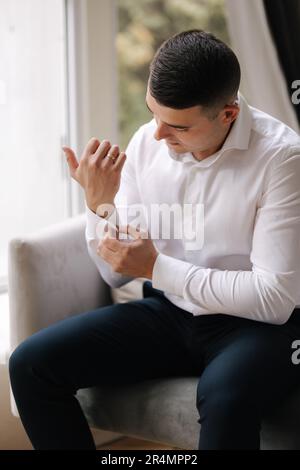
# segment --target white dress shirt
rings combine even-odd
[[[154,204],[201,204],[204,210],[204,239],[201,249],[187,249],[186,239],[153,239],[159,254],[154,265],[152,282],[153,286],[164,291],[165,295],[171,302],[195,315],[222,313],[274,324],[282,324],[287,321],[294,308],[300,304],[300,138],[293,130],[267,114],[248,105],[240,94],[239,100],[240,112],[224,144],[218,152],[200,161],[196,160],[191,153],[177,154],[169,150],[164,140],[156,141],[153,136],[156,126],[155,119],[144,125],[134,135],[127,149],[127,159],[123,168],[120,189],[116,197],[116,206],[141,204],[148,209]],[[132,279],[115,272],[96,252],[99,229],[106,222],[87,208],[86,236],[89,253],[105,281],[112,287],[119,287]]]

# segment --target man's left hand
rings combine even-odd
[[[138,230],[128,224],[126,227],[118,227],[118,231],[117,236],[114,236],[113,230],[108,226],[108,231],[104,238],[98,243],[97,254],[112,266],[113,271],[120,273],[127,276],[136,277],[134,278],[141,277],[152,279],[153,266],[159,253],[156,249],[150,237],[148,232],[142,230]],[[120,239],[120,233],[126,233],[135,238],[131,241]]]

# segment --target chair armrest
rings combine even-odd
[[[40,329],[66,317],[109,304],[111,303],[110,289],[103,280],[89,256],[85,240],[85,215],[83,214],[24,237],[12,239],[9,244],[9,291],[10,313],[11,349],[13,349],[24,339]]]

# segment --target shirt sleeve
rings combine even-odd
[[[114,288],[120,287],[134,279],[133,277],[125,276],[112,270],[112,266],[97,254],[97,247],[99,242],[105,235],[104,229],[107,224],[114,224],[117,220],[120,226],[128,222],[127,215],[127,208],[132,205],[141,203],[135,175],[135,170],[133,161],[136,148],[136,141],[138,137],[136,132],[129,144],[126,152],[127,158],[122,170],[121,177],[120,187],[115,199],[115,203],[117,214],[113,212],[108,219],[101,218],[86,206],[86,227],[85,234],[88,251],[90,256],[102,277],[108,285]]]
[[[158,287],[168,293],[179,296],[210,313],[222,313],[246,318],[273,324],[282,324],[286,322],[300,299],[300,153],[298,148],[286,155],[273,165],[266,179],[264,190],[257,209],[250,256],[252,271],[233,271],[204,268],[161,254],[157,257],[153,271],[153,286]]]

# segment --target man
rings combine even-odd
[[[39,332],[21,344],[12,355],[10,365],[12,387],[23,424],[36,449],[94,449],[94,443],[83,413],[74,395],[78,389],[95,385],[127,383],[158,377],[196,375],[199,379],[195,404],[199,412],[200,433],[198,449],[258,449],[260,445],[260,427],[262,419],[300,382],[300,372],[291,360],[291,341],[300,338],[300,268],[300,141],[296,133],[270,116],[249,106],[239,93],[240,71],[238,60],[230,48],[210,34],[195,30],[181,33],[167,40],[157,52],[151,65],[146,102],[155,119],[140,128],[130,142],[126,154],[106,141],[90,140],[79,162],[70,147],[65,149],[71,176],[81,184],[85,192],[87,211],[86,235],[89,253],[106,282],[112,286],[120,286],[133,278],[144,277],[153,281],[144,283],[144,299],[109,306],[68,319]],[[196,226],[196,232],[203,230],[204,235],[194,243],[185,233],[181,238],[159,236],[154,240],[150,234],[157,229],[157,224],[123,227],[124,209],[142,205],[146,212],[156,204],[199,207],[203,222]],[[122,234],[128,230],[134,240],[122,240]]]

